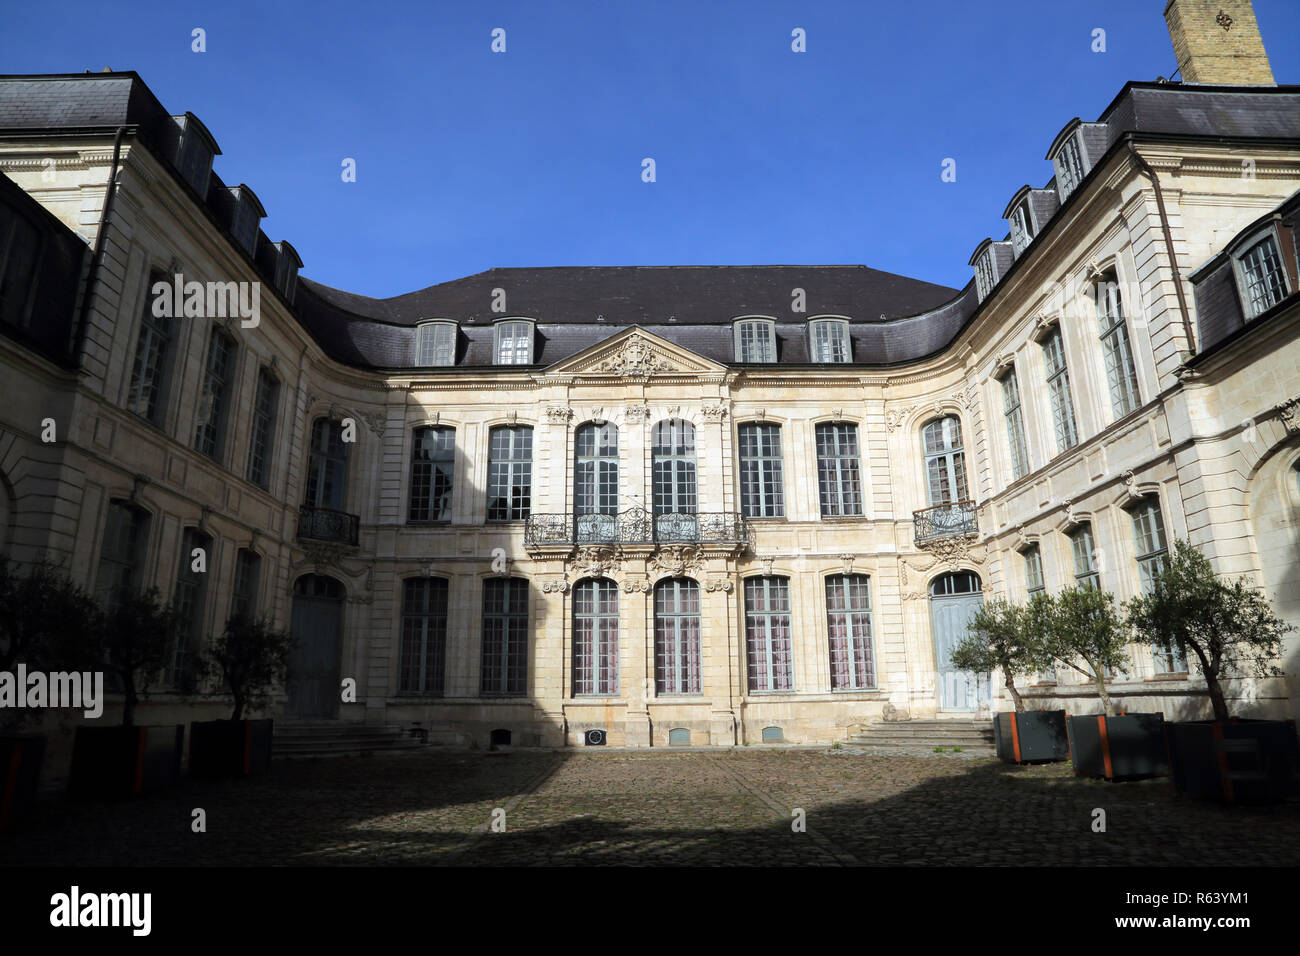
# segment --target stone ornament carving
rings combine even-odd
[[[721,591],[725,593],[729,593],[734,589],[734,585],[732,581],[728,579],[709,579],[705,585],[705,590],[709,592]]]
[[[1300,431],[1300,397],[1290,399],[1275,406],[1279,416],[1288,434]]]
[[[846,576],[852,574],[854,559],[854,555],[850,554],[842,554],[838,556],[842,562],[843,572]]]
[[[304,542],[301,546],[304,553],[304,559],[303,564],[313,565],[318,572],[331,567],[340,567],[340,562],[349,549],[342,545],[316,542]]]
[[[562,578],[558,580],[544,581],[541,586],[541,590],[545,593],[567,593],[569,589],[569,582]]]
[[[600,363],[596,370],[624,376],[638,376],[672,370],[673,366],[652,350],[644,338],[637,334],[632,334],[624,343],[616,354]]]
[[[570,560],[570,565],[573,571],[580,576],[612,574],[620,570],[620,557],[616,549],[607,546],[591,545],[580,545]]]
[[[905,420],[914,410],[914,405],[895,409],[887,409],[885,413],[885,422],[887,430],[891,433],[901,426]]]
[[[702,417],[707,421],[714,422],[722,422],[728,416],[728,410],[723,404],[704,405],[701,410]]]
[[[765,556],[760,559],[764,568],[764,574],[770,576],[772,572],[772,568],[774,559],[772,556]]]
[[[546,413],[547,420],[554,424],[565,424],[571,421],[574,414],[571,408],[559,406],[552,406],[547,408]]]
[[[699,572],[701,555],[699,548],[687,545],[668,545],[662,547],[651,556],[649,563],[651,570],[659,575],[678,576],[691,572]]]
[[[645,578],[634,580],[630,579],[623,582],[622,588],[624,592],[630,594],[635,592],[648,593],[651,589],[651,584],[649,580]]]
[[[366,423],[372,433],[377,436],[383,436],[387,422],[385,417],[374,413],[362,413],[359,417]]]
[[[1135,473],[1131,470],[1127,470],[1122,473],[1121,478],[1125,486],[1130,490],[1133,488],[1135,480]]]
[[[650,415],[650,410],[648,406],[644,405],[628,405],[625,410],[625,420],[628,422],[637,422],[649,420]]]

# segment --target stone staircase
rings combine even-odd
[[[368,753],[413,751],[427,748],[427,741],[411,734],[408,728],[396,725],[367,724],[335,720],[331,721],[277,721],[274,730],[272,758],[290,758],[336,756],[352,756]]]
[[[948,750],[959,746],[966,753],[993,756],[995,752],[993,725],[991,721],[968,718],[952,719],[937,718],[900,721],[879,721],[864,725],[859,732],[850,736],[846,742],[847,746],[876,752],[906,750],[933,752],[935,747],[942,747]]]

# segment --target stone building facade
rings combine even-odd
[[[1274,85],[1248,3],[1221,4],[1234,18],[1227,29],[1200,4],[1173,0],[1166,11],[1185,82],[1129,83],[1094,123],[1071,120],[1050,144],[1051,179],[1015,191],[1003,213],[1008,235],[975,246],[972,281],[960,291],[856,266],[497,269],[387,300],[365,298],[298,277],[298,253],[260,231],[264,209],[248,185],[227,186],[212,169],[217,141],[193,114],[170,115],[135,73],[0,78],[0,489],[0,551],[21,562],[50,556],[107,601],[123,588],[156,585],[184,611],[171,663],[147,706],[160,719],[218,712],[191,679],[194,657],[236,607],[267,613],[301,637],[292,684],[274,710],[280,717],[424,724],[442,741],[581,746],[595,730],[611,745],[827,743],[882,717],[977,714],[1004,706],[997,678],[953,671],[945,655],[981,600],[1086,582],[1132,597],[1178,536],[1201,546],[1220,573],[1251,576],[1288,620],[1300,624],[1300,276],[1295,234],[1300,178],[1300,88]],[[1208,714],[1203,680],[1180,658],[1133,646],[1131,672],[1111,684],[1121,707]],[[1296,717],[1300,664],[1295,637],[1283,648],[1283,677],[1229,682],[1239,711]],[[1035,705],[1097,710],[1092,688],[1060,673],[1039,675],[1027,693]]]

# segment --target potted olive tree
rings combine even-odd
[[[245,713],[262,707],[269,701],[274,688],[283,684],[294,642],[288,631],[275,628],[270,618],[257,619],[237,613],[229,619],[223,632],[213,643],[204,657],[204,670],[232,695],[233,711],[230,719],[191,723],[189,770],[192,776],[211,778],[264,772],[269,767],[272,745],[273,719],[245,719]]]
[[[122,725],[103,727],[81,725],[77,727],[68,787],[73,796],[89,798],[113,798],[149,792],[178,781],[183,753],[184,725],[135,726],[135,711],[142,695],[147,696],[152,682],[164,671],[176,632],[176,617],[172,606],[162,603],[156,589],[124,592],[112,606],[98,614],[90,648],[98,664],[113,677],[123,697]]]
[[[1129,628],[1111,593],[1088,587],[1071,587],[1042,600],[1036,623],[1041,633],[1041,662],[1058,664],[1073,669],[1095,687],[1103,712],[1098,715],[1075,715],[1067,718],[1071,757],[1076,773],[1114,780],[1167,774],[1168,762],[1162,713],[1117,714],[1107,686],[1108,671],[1128,671],[1126,647],[1131,641]]]
[[[1233,677],[1258,678],[1281,675],[1277,665],[1284,636],[1294,628],[1276,617],[1265,596],[1242,577],[1228,583],[1216,575],[1208,559],[1189,542],[1178,540],[1169,560],[1153,581],[1148,593],[1127,603],[1129,621],[1139,635],[1167,652],[1177,646],[1194,656],[1205,681],[1214,717],[1210,719],[1170,724],[1175,786],[1188,793],[1227,801],[1278,801],[1294,786],[1300,752],[1294,720],[1250,720],[1231,716],[1222,682]]]
[[[56,566],[42,560],[23,573],[6,558],[0,557],[0,679],[8,682],[8,690],[0,689],[0,833],[28,811],[35,801],[47,740],[38,733],[23,733],[25,725],[40,721],[41,711],[18,705],[17,694],[26,695],[24,673],[58,671],[77,656],[72,652],[94,619],[96,606],[87,593]],[[16,696],[11,702],[5,699],[7,693]]]
[[[1027,711],[1022,697],[1015,685],[1016,677],[1029,675],[1035,670],[1042,655],[1036,621],[1041,617],[1044,595],[1037,595],[1028,606],[1015,605],[999,599],[982,606],[968,625],[967,635],[952,652],[951,661],[957,668],[979,672],[1001,670],[1014,710],[993,715],[997,755],[1005,761],[1014,763],[1063,759],[1069,755],[1064,711]]]

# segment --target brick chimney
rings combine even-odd
[[[1169,0],[1164,12],[1182,79],[1186,83],[1237,85],[1276,85],[1254,14],[1251,0]]]

